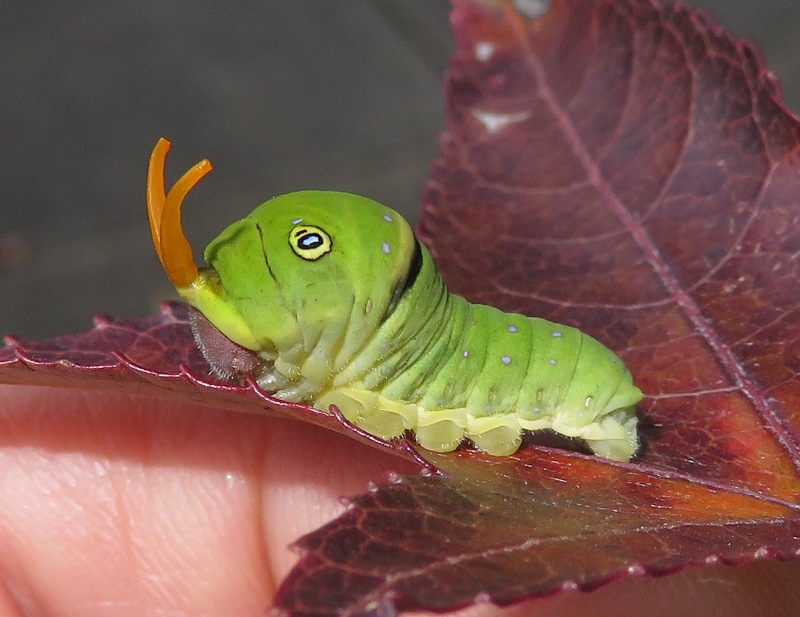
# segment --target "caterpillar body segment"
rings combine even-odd
[[[451,294],[448,311],[440,313],[447,337],[431,338],[411,352],[404,342],[411,363],[417,355],[427,360],[422,371],[399,370],[395,362],[389,371],[382,371],[381,357],[371,358],[372,348],[382,346],[390,359],[400,351],[384,344],[388,340],[407,341],[410,337],[398,336],[395,328],[392,337],[385,339],[376,331],[375,346],[367,346],[360,364],[367,368],[362,376],[343,381],[319,396],[322,404],[336,404],[350,421],[383,438],[397,437],[410,428],[424,447],[437,451],[451,451],[466,437],[492,455],[512,454],[520,444],[522,431],[549,428],[567,436],[583,438],[594,452],[619,460],[629,460],[637,447],[635,407],[642,394],[633,386],[630,374],[617,356],[594,339],[576,329],[541,319],[506,313],[492,307],[471,304],[462,298]],[[404,320],[404,327],[414,329],[412,320]],[[424,325],[434,330],[429,318]]]

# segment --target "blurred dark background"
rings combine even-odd
[[[184,221],[196,253],[227,224],[273,195],[302,188],[326,188],[359,192],[389,204],[415,220],[419,194],[431,160],[437,156],[436,136],[443,128],[442,74],[452,42],[446,0],[234,0],[227,3],[179,0],[58,3],[10,0],[0,8],[0,153],[0,332],[39,337],[86,329],[94,312],[128,316],[150,313],[172,292],[152,249],[144,206],[145,169],[151,147],[162,134],[174,142],[168,166],[168,183],[200,158],[211,158],[216,169],[186,201]],[[758,41],[772,70],[782,78],[789,107],[800,111],[800,3],[795,0],[699,0],[693,4],[709,8],[728,29]]]

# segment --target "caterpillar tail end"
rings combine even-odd
[[[636,416],[634,406],[617,410],[599,419],[597,423],[590,426],[591,430],[581,436],[594,454],[616,461],[627,462],[637,453],[640,444],[637,430],[638,420]]]

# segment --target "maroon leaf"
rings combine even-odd
[[[800,526],[794,507],[757,496],[705,485],[672,474],[654,475],[652,470],[630,465],[599,464],[587,457],[525,449],[511,461],[463,451],[454,455],[429,455],[450,477],[406,477],[353,500],[347,512],[329,525],[301,539],[298,545],[308,552],[281,587],[277,601],[294,615],[370,615],[369,606],[448,610],[481,599],[507,604],[535,593],[572,588],[591,589],[612,578],[636,572],[667,573],[691,563],[721,564],[755,558],[792,556]]]
[[[449,476],[424,479],[411,478],[356,499],[345,516],[298,542],[306,554],[279,592],[278,603],[297,615],[373,615],[389,606],[451,609],[481,598],[504,604],[561,587],[589,588],[627,572],[663,573],[698,563],[736,563],[758,557],[792,557],[800,552],[798,412],[798,287],[794,282],[798,244],[797,121],[781,107],[774,84],[754,51],[690,11],[646,1],[556,0],[547,14],[533,21],[510,9],[496,10],[457,0],[453,17],[458,45],[447,80],[448,130],[442,141],[443,155],[426,190],[421,232],[453,289],[472,299],[581,326],[622,354],[648,396],[641,408],[644,448],[633,464],[619,465],[593,458],[528,448],[502,460],[469,453],[425,456]]]
[[[527,24],[518,13],[483,11],[461,2],[454,16],[460,46],[448,80],[449,132],[427,193],[422,229],[452,288],[478,301],[487,300],[508,309],[578,324],[620,352],[648,397],[643,405],[645,445],[638,462],[796,501],[800,386],[797,379],[800,287],[792,285],[800,212],[796,207],[798,124],[776,101],[775,88],[749,46],[736,42],[686,9],[661,7],[652,2],[569,2],[556,2],[545,16]],[[478,44],[493,45],[493,56],[482,62],[474,55]],[[514,120],[509,127],[495,131],[485,116]],[[480,244],[482,257],[475,259],[471,248]]]
[[[166,302],[159,316],[118,320],[103,316],[95,317],[95,327],[87,332],[39,341],[5,337],[6,347],[0,349],[0,381],[6,383],[57,386],[165,396],[251,413],[276,414],[298,418],[348,435],[370,444],[402,450],[407,446],[403,443],[391,445],[355,429],[339,416],[326,413],[303,404],[285,402],[267,395],[251,380],[239,385],[223,381],[214,376],[194,341],[190,328],[190,306],[176,302]]]
[[[694,563],[735,563],[759,557],[788,558],[800,553],[800,442],[797,253],[800,246],[797,169],[798,123],[780,104],[776,86],[753,50],[690,11],[649,0],[555,0],[547,14],[531,19],[499,2],[454,0],[453,22],[459,44],[447,78],[448,131],[426,192],[421,234],[434,253],[451,288],[475,300],[576,325],[601,339],[624,357],[647,396],[641,407],[643,450],[630,465],[529,443],[513,457],[491,458],[466,449],[450,455],[423,454],[443,473],[397,479],[352,500],[345,515],[297,543],[306,552],[280,589],[276,604],[292,615],[391,615],[404,606],[447,610],[485,598],[505,604],[560,588],[589,588],[629,572],[666,573]],[[234,410],[291,413],[336,430],[347,430],[334,416],[268,398],[251,384],[232,386],[213,379],[189,336],[185,309],[173,304],[161,316],[123,322],[102,321],[89,333],[42,342],[18,341],[0,352],[2,381],[119,389],[195,398]]]

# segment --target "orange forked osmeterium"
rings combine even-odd
[[[165,195],[164,172],[165,162],[171,143],[164,138],[160,138],[153,150],[149,162],[147,178],[147,206],[151,231],[154,245],[161,262],[171,282],[178,288],[185,288],[198,278],[198,269],[194,261],[191,247],[182,229],[181,220],[181,209],[182,203],[188,193],[213,167],[208,160],[200,161],[186,172]]]

